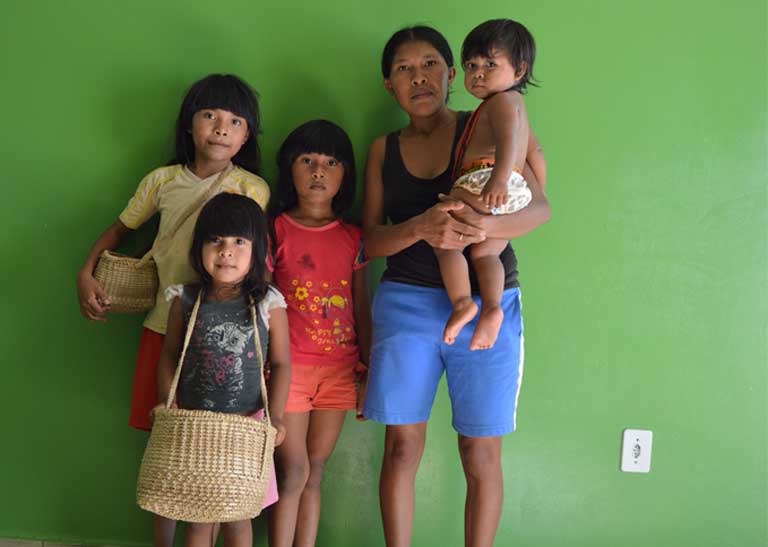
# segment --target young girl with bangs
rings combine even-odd
[[[187,260],[194,226],[203,197],[216,185],[213,193],[227,192],[245,195],[265,207],[269,197],[269,188],[264,180],[257,175],[260,165],[260,154],[257,136],[260,132],[259,109],[255,93],[246,83],[234,75],[212,74],[193,84],[184,98],[180,108],[175,127],[175,157],[169,165],[154,170],[144,177],[135,193],[115,222],[97,239],[77,277],[77,290],[81,314],[89,320],[105,321],[110,308],[109,298],[93,274],[101,251],[116,249],[128,233],[138,228],[158,212],[160,219],[156,241],[166,240],[153,256],[157,267],[159,282],[155,306],[147,315],[138,351],[129,424],[138,429],[147,430],[151,429],[150,412],[158,402],[157,365],[162,351],[169,307],[163,293],[169,285],[194,283],[199,278]],[[154,540],[156,547],[172,547],[175,528],[175,522],[155,515]],[[196,207],[179,226],[178,221]]]
[[[350,140],[342,129],[329,121],[315,120],[301,125],[286,138],[278,153],[279,179],[275,198],[270,207],[273,234],[274,282],[287,300],[292,366],[292,377],[284,421],[287,433],[285,441],[275,452],[280,499],[270,511],[270,546],[313,546],[316,540],[321,506],[321,482],[324,466],[335,446],[348,410],[356,409],[360,418],[365,386],[370,340],[370,308],[365,267],[367,260],[362,251],[361,229],[344,221],[341,216],[353,205],[356,179],[354,155]]]
[[[266,223],[261,208],[248,197],[224,193],[212,198],[201,211],[195,230],[189,259],[201,282],[189,285],[173,285],[166,290],[166,295],[171,302],[167,329],[158,370],[159,400],[167,400],[195,302],[199,298],[200,304],[181,371],[177,400],[179,408],[239,414],[261,419],[265,407],[261,392],[261,370],[255,336],[259,339],[264,358],[269,361],[271,374],[268,386],[268,406],[271,423],[277,430],[275,445],[279,445],[286,435],[282,420],[290,379],[290,363],[288,325],[283,296],[266,281]],[[225,547],[251,547],[253,538],[250,519],[220,524]],[[213,545],[217,531],[216,523],[187,523],[185,547],[208,547]],[[265,507],[277,501],[277,488],[273,474],[264,503]],[[252,306],[255,310],[256,326],[253,321]]]

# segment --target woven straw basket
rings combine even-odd
[[[191,314],[182,351],[165,408],[156,411],[153,426],[140,469],[137,487],[137,503],[141,508],[171,519],[192,522],[229,522],[254,518],[261,512],[272,472],[274,444],[276,430],[271,426],[263,368],[264,364],[254,307],[251,305],[256,350],[261,370],[261,390],[265,407],[264,418],[259,420],[239,415],[197,410],[170,409],[175,396],[184,358],[201,300],[201,290]]]
[[[137,259],[106,250],[101,254],[94,272],[94,276],[102,285],[110,302],[112,312],[121,313],[134,313],[148,311],[154,307],[158,285],[158,276],[155,262],[149,258]]]
[[[155,240],[151,249],[140,259],[118,254],[107,250],[103,251],[94,270],[94,276],[103,286],[111,305],[110,311],[114,313],[135,313],[148,311],[155,306],[158,287],[158,279],[157,268],[152,256],[159,250],[174,244],[174,237],[178,230],[202,208],[208,200],[219,192],[226,178],[235,168],[231,163],[205,191],[201,196],[187,207],[168,228],[163,237]]]

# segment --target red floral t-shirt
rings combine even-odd
[[[288,306],[291,358],[293,365],[355,365],[360,360],[355,328],[352,289],[352,272],[366,265],[367,259],[363,253],[361,228],[337,220],[321,227],[304,226],[283,213],[275,219],[275,235],[277,243],[274,255],[274,282],[285,297]]]

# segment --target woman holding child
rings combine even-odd
[[[515,254],[508,245],[499,256],[504,270],[504,289],[500,304],[504,315],[493,348],[470,351],[470,340],[478,318],[468,322],[451,343],[444,342],[444,324],[453,311],[433,249],[462,249],[490,238],[507,240],[522,236],[549,219],[549,205],[532,170],[526,164],[521,172],[531,192],[531,202],[518,213],[495,216],[481,214],[462,202],[441,197],[451,191],[455,150],[470,113],[450,110],[446,104],[449,88],[456,76],[451,50],[443,35],[427,26],[402,29],[393,35],[384,48],[381,65],[385,87],[409,117],[409,124],[399,131],[377,138],[370,147],[366,175],[363,219],[367,255],[387,257],[387,266],[376,294],[373,311],[374,330],[364,416],[387,425],[380,488],[381,509],[387,546],[411,545],[415,478],[425,444],[426,426],[440,377],[446,372],[460,456],[466,478],[465,541],[467,545],[492,545],[499,522],[503,496],[501,457],[502,436],[515,429],[516,406],[523,369],[522,323]],[[543,156],[531,131],[526,163],[543,165]],[[473,297],[476,301],[477,283],[472,276]]]

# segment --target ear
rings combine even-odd
[[[245,144],[250,137],[250,129],[248,128],[246,129],[246,133],[245,135],[242,143],[241,146]]]
[[[448,85],[450,86],[454,81],[456,77],[457,72],[455,67],[450,67],[448,73]]]
[[[515,77],[518,80],[522,79],[525,75],[528,69],[528,67],[527,63],[523,62],[521,62],[520,67],[516,70]]]
[[[394,90],[391,82],[389,78],[385,78],[383,82],[385,88],[390,95],[394,96]]]

